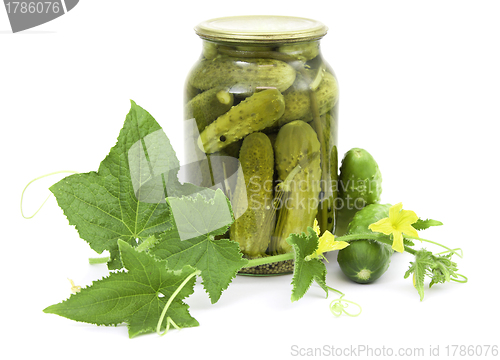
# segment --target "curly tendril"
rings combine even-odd
[[[450,277],[450,280],[461,283],[466,283],[468,282],[468,278],[465,276],[461,274],[455,274],[457,277]],[[461,279],[457,278],[459,277],[463,279]]]
[[[329,289],[338,293],[341,294],[340,298],[333,300],[330,304],[330,310],[333,315],[337,317],[338,317],[344,313],[349,316],[352,317],[356,317],[360,315],[362,311],[362,307],[358,304],[352,301],[343,299],[343,297],[346,295],[338,290],[328,287]],[[348,308],[349,304],[351,304],[355,305],[359,308],[359,312],[356,314],[352,314],[344,309]]]
[[[362,309],[360,305],[354,302],[347,300],[343,300],[344,295],[341,296],[341,297],[337,299],[332,301],[330,305],[330,310],[333,315],[337,317],[341,315],[344,313],[349,316],[354,317],[356,317],[360,315],[362,311]],[[349,305],[350,304],[356,305],[359,309],[359,312],[356,314],[349,313],[349,312],[345,310]]]
[[[439,255],[447,254],[448,253],[452,253],[456,255],[461,258],[463,258],[463,250],[460,248],[455,248],[453,249],[449,249],[449,250],[434,254],[434,255],[438,256]],[[457,252],[459,251],[460,253]]]
[[[32,180],[26,185],[21,194],[21,200],[20,205],[21,215],[26,219],[30,219],[34,217],[41,209],[50,197],[50,195],[46,198],[39,208],[37,209],[33,215],[29,216],[25,216],[24,212],[23,211],[23,200],[24,194],[29,185],[36,181],[46,177],[58,174],[65,173],[69,173],[76,174],[79,172],[68,170],[61,170],[63,171],[59,171],[46,174],[38,177]]]

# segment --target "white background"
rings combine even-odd
[[[0,221],[2,225],[1,295],[2,329],[0,352],[16,354],[4,358],[37,358],[47,353],[52,359],[69,358],[206,358],[210,353],[222,359],[294,359],[293,348],[369,346],[375,349],[423,348],[428,356],[430,347],[440,346],[440,356],[446,355],[446,345],[498,345],[499,212],[498,139],[500,85],[500,3],[496,1],[329,1],[276,2],[200,1],[175,2],[159,1],[84,1],[61,18],[22,33],[12,34],[5,11],[0,7],[0,59],[1,181],[3,192]],[[364,307],[359,318],[335,317],[329,311],[330,300],[315,284],[300,302],[290,303],[290,276],[263,278],[237,277],[215,306],[211,304],[198,281],[195,294],[186,300],[201,326],[171,332],[160,338],[155,333],[128,340],[127,327],[98,327],[43,313],[43,308],[70,296],[69,277],[82,287],[106,274],[105,266],[88,266],[87,257],[95,255],[69,224],[52,196],[33,220],[22,219],[19,207],[21,191],[32,178],[57,170],[73,170],[81,172],[96,170],[115,142],[132,99],[155,116],[180,154],[182,147],[182,95],[184,79],[201,52],[201,42],[192,28],[205,19],[242,14],[270,14],[304,16],[320,20],[330,28],[322,43],[323,54],[337,74],[340,86],[340,154],[355,146],[365,148],[377,159],[383,175],[383,202],[403,202],[404,208],[414,210],[419,216],[439,219],[446,225],[424,231],[421,236],[464,250],[464,258],[458,260],[460,272],[469,277],[468,284],[440,284],[427,291],[421,303],[410,279],[402,279],[412,257],[407,254],[395,254],[388,272],[373,285],[360,285],[349,282],[339,270],[334,256],[329,256],[327,283]],[[64,174],[34,183],[25,194],[24,210],[30,216],[49,193],[47,188]]]

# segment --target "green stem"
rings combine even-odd
[[[327,286],[328,289],[332,291],[334,291],[338,293],[342,296],[345,296],[345,294],[340,291],[329,286]]]
[[[416,255],[418,251],[412,248],[405,245],[404,246],[404,251],[409,253],[413,255]],[[392,248],[393,241],[389,239],[381,237],[382,238],[377,239],[377,241],[384,243],[391,246]]]
[[[283,261],[289,260],[293,260],[295,256],[294,252],[290,252],[292,253],[288,253],[277,255],[259,258],[249,260],[247,265],[243,268],[251,267],[268,264]]]
[[[375,233],[371,234],[367,233],[369,234],[357,234],[345,235],[337,237],[335,237],[336,242],[337,241],[343,241],[348,242],[358,240],[380,240],[380,238],[385,236],[384,234],[380,233]]]
[[[359,240],[376,240],[386,244],[392,246],[392,240],[388,239],[386,235],[379,233],[374,233],[372,234],[354,234],[341,236],[334,239],[337,241],[343,241],[347,242]],[[247,265],[242,268],[245,268],[257,266],[283,261],[290,260],[294,259],[295,255],[293,252],[289,253],[271,256],[254,259],[250,259],[247,264]],[[404,250],[410,254],[415,255],[417,251],[407,246],[404,246]]]
[[[357,234],[347,235],[336,237],[336,241],[345,241],[347,242],[366,239],[367,240],[375,240],[392,246],[392,240],[388,239],[384,234],[380,233],[375,233],[373,234]],[[405,235],[404,238],[411,240],[419,240],[425,242],[431,243],[442,247],[448,250],[446,251],[457,255],[458,257],[463,258],[463,255],[458,253],[456,250],[462,251],[460,248],[452,249],[446,246],[436,242],[418,237],[414,237]],[[409,253],[415,255],[417,251],[407,246],[404,246],[404,250]]]
[[[460,255],[461,259],[463,256],[463,250],[460,248],[455,248],[454,247],[453,252],[458,251],[462,252],[461,253],[461,257]],[[437,256],[440,255],[451,252],[449,251],[444,251],[439,253],[433,254]]]
[[[213,173],[211,161],[211,155],[208,155],[207,158],[208,165],[209,169],[210,175],[211,186],[214,186],[215,184]]]
[[[167,322],[165,331],[162,333],[160,332],[162,323],[168,309],[171,304],[175,298],[178,294],[191,278],[200,274],[201,272],[200,270],[196,270],[187,277],[172,294],[168,300],[162,312],[157,325],[157,334],[161,336],[165,335],[169,329],[171,323],[176,329],[180,329],[171,318],[167,316]]]
[[[393,241],[387,238],[387,236],[381,233],[374,233],[372,234],[356,234],[340,236],[335,238],[336,241],[345,241],[347,242],[359,240],[375,240],[386,244],[392,246]],[[410,254],[415,255],[417,251],[407,246],[404,246],[404,250]]]
[[[100,264],[107,263],[110,259],[110,257],[108,256],[104,257],[92,258],[89,258],[89,264],[93,265],[96,264]]]
[[[374,233],[372,234],[356,234],[346,235],[340,236],[335,238],[336,241],[343,241],[348,242],[360,240],[375,240],[388,245],[392,246],[393,242],[385,235],[381,233]],[[291,260],[295,257],[294,253],[287,253],[285,254],[277,255],[249,260],[247,264],[244,268],[252,267],[262,265],[269,264],[282,261]],[[456,254],[460,257],[463,257],[453,249],[447,248],[447,247],[429,240],[423,239],[416,237],[405,236],[405,238],[409,239],[426,241],[443,247]],[[407,246],[404,246],[404,251],[416,256],[417,250]]]
[[[431,243],[437,245],[446,249],[450,252],[457,255],[458,257],[463,258],[463,256],[455,251],[455,250],[445,246],[439,243],[426,239],[425,239],[418,237],[414,237],[405,235],[405,238],[413,240],[419,240],[425,242]],[[459,250],[461,250],[460,248]]]

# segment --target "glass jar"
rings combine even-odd
[[[337,137],[338,85],[333,71],[323,58],[320,51],[320,40],[327,32],[326,26],[319,22],[302,18],[278,16],[239,16],[208,20],[194,28],[203,41],[202,55],[189,74],[185,85],[185,162],[190,164],[184,179],[197,185],[222,189],[231,202],[235,220],[226,236],[240,244],[240,248],[245,257],[252,259],[294,251],[285,239],[292,233],[303,233],[318,221],[320,234],[327,230],[333,233],[335,224],[335,200],[337,196]],[[241,274],[265,275],[289,273],[293,271],[293,260],[242,269]]]

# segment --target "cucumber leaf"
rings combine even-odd
[[[129,271],[112,273],[107,277],[94,282],[91,286],[84,288],[63,302],[45,308],[43,312],[55,314],[77,321],[109,326],[127,323],[130,337],[134,337],[141,334],[155,331],[163,309],[172,295],[186,278],[195,271],[189,265],[178,271],[167,270],[167,261],[159,261],[145,252],[139,252],[122,240],[117,240],[118,246],[124,267]],[[180,328],[199,326],[198,322],[189,314],[189,306],[181,300],[192,294],[194,290],[195,276],[180,290],[173,300],[166,313]],[[162,324],[162,329],[166,329],[166,320]]]
[[[451,260],[452,253],[440,256],[434,256],[434,265],[431,269],[431,281],[429,285],[430,289],[434,284],[441,283],[449,282],[452,277],[457,278],[456,270],[458,272],[457,264]]]
[[[326,284],[326,273],[327,273],[325,265],[319,258],[311,258],[317,249],[319,244],[319,239],[317,234],[312,228],[308,227],[308,234],[304,233],[298,234],[292,234],[287,238],[287,242],[292,246],[295,252],[295,256],[294,271],[292,279],[292,290],[291,301],[296,301],[303,297],[310,287],[313,281],[316,281],[321,288],[328,294],[328,288]]]
[[[170,229],[172,225],[169,208],[166,199],[165,183],[172,182],[174,171],[180,166],[175,153],[166,135],[152,116],[132,101],[130,110],[118,137],[117,143],[101,163],[97,172],[71,175],[54,184],[50,189],[71,224],[75,226],[81,238],[88,242],[91,248],[100,254],[107,249],[110,253],[109,269],[121,269],[117,242],[119,238],[134,247],[150,236]]]
[[[221,190],[217,190],[213,199],[208,199],[199,193],[194,196],[185,196],[178,198],[168,198],[175,221],[175,227],[162,234],[158,243],[148,251],[159,259],[167,260],[170,268],[175,270],[181,269],[186,265],[190,265],[200,270],[204,288],[209,295],[212,303],[217,302],[223,292],[228,286],[239,270],[249,262],[241,256],[238,242],[223,239],[215,240],[215,237],[225,235],[234,218],[229,201]]]
[[[419,219],[414,223],[413,222],[412,227],[419,231],[427,229],[432,226],[439,226],[443,225],[443,223],[439,221],[431,219],[421,220],[423,219]]]
[[[424,281],[427,270],[427,268],[431,266],[432,263],[431,258],[432,253],[423,249],[416,253],[414,262],[410,262],[411,266],[405,273],[404,278],[408,278],[413,273],[413,283],[420,297],[420,301],[422,301],[424,297]]]
[[[430,277],[431,281],[429,285],[429,288],[438,283],[449,282],[452,277],[456,279],[459,275],[455,272],[458,270],[456,263],[451,260],[452,253],[444,255],[434,255],[429,251],[422,249],[416,252],[414,262],[410,262],[411,265],[403,277],[406,278],[413,274],[414,286],[417,290],[420,296],[420,301],[422,301],[424,297],[424,280],[425,276]]]

